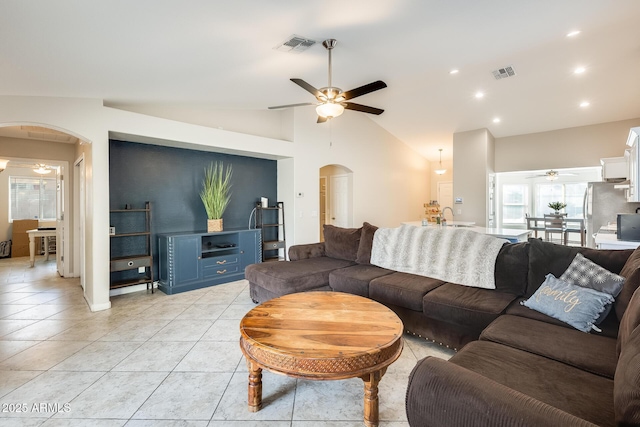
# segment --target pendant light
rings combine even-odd
[[[442,162],[441,158],[443,149],[439,149],[440,154],[439,169],[436,169],[435,172],[438,175],[442,175],[446,173],[446,168],[445,170],[442,166]]]

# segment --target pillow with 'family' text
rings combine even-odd
[[[522,302],[524,306],[542,313],[566,323],[583,332],[588,332],[592,329],[599,330],[595,325],[596,321],[605,310],[607,305],[612,303],[614,299],[610,294],[592,289],[587,287],[577,286],[556,278],[553,274],[548,274],[544,282],[529,299]]]
[[[615,298],[620,294],[624,284],[625,278],[617,274],[613,273],[585,257],[581,253],[577,253],[570,265],[559,278],[559,279],[574,285],[586,287],[610,294]],[[608,315],[613,305],[609,304],[594,324],[599,325]]]

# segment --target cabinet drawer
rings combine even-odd
[[[203,274],[204,278],[218,277],[236,273],[240,272],[239,271],[239,264],[223,266],[212,267],[214,266],[208,267],[203,269]]]
[[[110,271],[120,271],[138,268],[141,267],[151,267],[151,257],[146,257],[128,258],[123,258],[110,261]]]
[[[263,244],[263,250],[272,250],[285,248],[285,242],[283,241],[265,241]]]
[[[233,255],[220,256],[216,257],[204,258],[201,260],[203,268],[213,268],[220,267],[228,265],[239,264],[239,259],[238,255]]]

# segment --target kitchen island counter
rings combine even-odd
[[[465,225],[468,224],[476,224],[474,223],[468,223],[452,221],[453,222],[448,222],[446,227],[458,228],[462,228],[484,234],[506,239],[513,243],[526,241],[531,233],[531,230],[521,229],[499,228],[482,227],[473,225]],[[422,227],[421,221],[411,221],[409,222],[404,222],[403,224]],[[426,226],[432,228],[441,227],[441,225],[430,224]]]

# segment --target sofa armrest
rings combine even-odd
[[[418,362],[411,373],[406,398],[406,409],[408,421],[412,427],[427,426],[444,426],[448,427],[461,426],[539,426],[543,425],[572,426],[596,426],[593,424],[496,382],[468,369],[435,357],[428,357]]]
[[[294,261],[311,258],[326,256],[325,251],[325,246],[323,241],[319,243],[307,244],[299,245],[295,245],[290,247],[288,253],[290,261]]]

